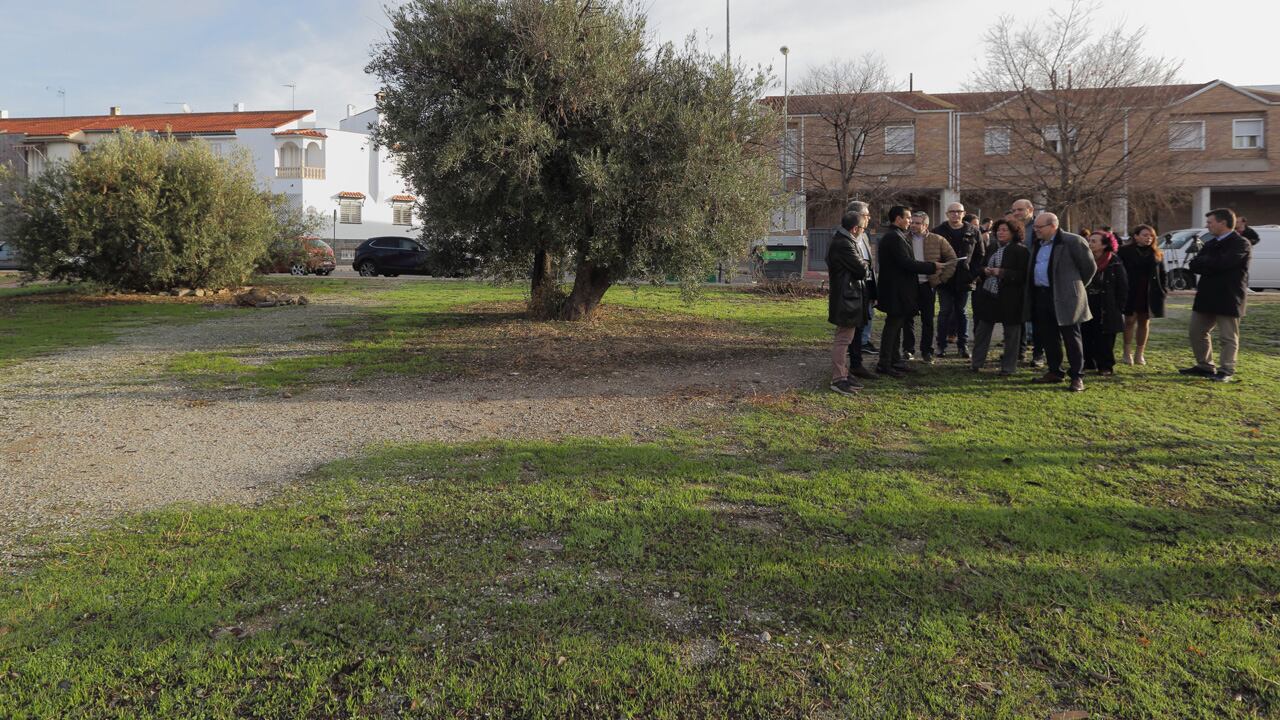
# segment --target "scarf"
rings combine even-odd
[[[1097,261],[1097,271],[1100,275],[1105,270],[1115,256],[1113,252],[1108,251],[1104,253],[1101,259]]]
[[[987,263],[987,267],[993,268],[997,269],[1001,267],[1003,256],[1008,244],[1001,246],[992,254]],[[982,286],[984,290],[994,295],[998,295],[1000,282],[998,276],[990,276],[985,279]]]

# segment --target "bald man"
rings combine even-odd
[[[1083,392],[1083,369],[1084,359],[1081,324],[1091,319],[1086,289],[1097,270],[1096,263],[1084,237],[1061,230],[1056,214],[1045,212],[1037,216],[1032,225],[1034,240],[1029,244],[1030,260],[1024,316],[1026,320],[1034,318],[1035,328],[1045,352],[1048,366],[1046,373],[1032,382],[1047,384],[1061,383],[1068,375],[1070,379],[1069,391]],[[1065,374],[1063,368],[1063,351],[1064,345],[1069,366]]]

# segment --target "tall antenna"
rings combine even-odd
[[[282,85],[282,87],[287,87],[292,89],[291,109],[296,111],[296,90],[297,86],[296,81],[292,83]]]
[[[46,86],[45,91],[54,91],[61,100],[62,104],[62,115],[66,117],[66,97],[67,93],[65,88],[60,87],[56,88],[51,86]]]

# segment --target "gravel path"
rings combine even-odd
[[[443,382],[404,377],[315,389],[290,397],[235,391],[196,392],[163,377],[163,366],[173,353],[251,345],[265,355],[317,351],[327,323],[361,309],[322,301],[306,307],[240,312],[195,324],[151,327],[126,334],[115,342],[30,361],[8,369],[0,379],[0,545],[0,571],[13,567],[13,552],[31,530],[71,531],[122,514],[178,503],[253,503],[320,464],[358,453],[369,444],[409,441],[458,443],[488,438],[554,439],[569,436],[650,437],[656,430],[726,406],[745,396],[820,382],[822,353],[795,350],[741,361],[703,363],[679,368],[638,368],[622,377],[616,372],[595,376],[527,378],[505,374]]]

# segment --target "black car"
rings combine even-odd
[[[392,236],[370,238],[360,244],[356,250],[352,266],[361,276],[370,277],[378,275],[393,277],[403,274],[429,274],[428,259],[428,251],[423,245],[409,238]]]

